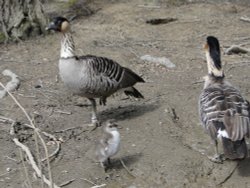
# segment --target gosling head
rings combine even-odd
[[[117,129],[118,125],[111,121],[107,121],[106,124],[105,129],[110,132],[113,131],[117,131]]]
[[[59,32],[65,33],[66,32],[70,29],[70,25],[68,20],[64,17],[57,17],[53,18],[53,19],[46,28],[46,30],[53,30]]]

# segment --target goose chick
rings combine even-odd
[[[68,20],[63,17],[55,17],[52,22],[48,25],[47,30],[53,30],[62,33],[61,50],[60,55],[59,66],[59,70],[60,76],[65,85],[75,94],[89,99],[92,105],[92,117],[91,119],[93,124],[97,125],[98,122],[97,115],[96,103],[95,98],[99,98],[100,104],[105,105],[106,103],[106,98],[113,94],[119,90],[124,91],[125,94],[137,98],[143,98],[143,96],[137,89],[133,87],[137,82],[144,82],[144,80],[139,76],[131,70],[120,65],[116,62],[110,59],[103,57],[99,57],[91,55],[79,56],[75,55],[75,47],[72,35],[70,28],[70,24]]]
[[[107,160],[110,165],[110,157],[114,156],[118,151],[119,150],[120,142],[120,135],[117,129],[117,124],[110,122],[112,121],[107,121],[105,126],[103,129],[103,134],[100,140],[97,142],[96,149],[95,153],[97,161],[98,161],[101,163],[102,167],[104,167],[103,163]]]
[[[218,151],[218,143],[217,138],[221,138],[225,158],[232,159],[241,159],[247,157],[247,146],[245,140],[245,136],[249,137],[250,129],[249,115],[250,110],[250,106],[248,101],[241,95],[240,91],[233,87],[230,83],[226,81],[221,62],[220,53],[220,48],[218,39],[212,36],[208,36],[205,48],[208,70],[208,74],[205,78],[205,82],[204,87],[199,99],[199,107],[200,119],[202,123],[203,127],[208,133],[212,139],[215,145],[215,156],[210,158],[213,162],[217,162],[221,163],[223,160],[222,155]]]

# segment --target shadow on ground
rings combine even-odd
[[[110,108],[105,110],[100,113],[100,119],[103,121],[105,121],[109,119],[114,119],[118,121],[119,120],[124,120],[131,119],[136,117],[141,116],[149,112],[151,112],[155,110],[161,106],[157,104],[150,104],[134,105],[130,104],[132,105],[123,106],[119,106],[115,108]]]
[[[124,168],[123,164],[120,162],[122,161],[127,169],[128,166],[128,169],[131,165],[135,163],[142,157],[142,153],[137,153],[135,154],[129,155],[121,157],[122,158],[111,159],[111,164],[109,165],[108,166],[107,170],[112,169],[118,169],[116,170]]]
[[[247,177],[249,177],[250,175],[250,158],[247,158],[247,159],[240,161],[239,162],[238,172],[240,176]]]

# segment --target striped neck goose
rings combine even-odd
[[[210,158],[213,162],[217,162],[219,163],[223,162],[222,155],[219,154],[218,149],[218,145],[217,138],[221,139],[224,152],[224,157],[230,159],[242,159],[247,157],[247,146],[245,140],[245,136],[249,137],[250,129],[249,116],[250,106],[248,101],[243,98],[239,90],[238,90],[225,80],[224,72],[223,71],[220,56],[220,50],[219,41],[214,36],[209,36],[205,45],[205,50],[207,62],[208,70],[208,74],[205,78],[205,82],[204,87],[199,99],[199,107],[200,119],[202,123],[203,127],[208,133],[213,141],[215,145],[215,156]]]
[[[95,156],[96,154],[96,158],[101,164],[103,168],[104,166],[103,162],[108,161],[109,165],[110,163],[110,157],[114,156],[118,151],[120,146],[120,135],[117,129],[117,124],[114,123],[110,121],[107,121],[105,126],[103,129],[103,134],[100,140],[98,140],[96,147]]]
[[[106,98],[108,97],[117,91],[120,90],[124,91],[125,94],[137,98],[143,98],[143,96],[137,89],[133,87],[137,82],[144,82],[144,80],[139,76],[131,70],[120,65],[116,62],[110,59],[103,57],[99,57],[91,55],[81,56],[77,56],[75,53],[75,47],[71,31],[69,22],[66,18],[62,17],[55,17],[52,22],[48,25],[47,30],[53,30],[62,33],[61,50],[60,54],[59,67],[59,73],[61,78],[65,85],[69,88],[71,92],[80,96],[85,97],[89,99],[92,105],[92,123],[96,125],[98,122],[97,117],[97,113],[95,97],[100,99],[100,104],[105,105],[106,103]]]

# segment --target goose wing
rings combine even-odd
[[[144,82],[144,80],[130,69],[123,67],[116,62],[110,59],[104,57],[100,57],[89,55],[85,56],[82,56],[78,58],[86,61],[90,69],[92,75],[95,79],[99,79],[102,82],[108,81],[111,85],[115,83],[119,85],[120,88],[124,88],[127,87],[132,86],[137,82]]]
[[[221,131],[226,131],[222,136],[230,138],[233,141],[242,140],[244,136],[249,137],[250,131],[250,125],[249,118],[250,106],[248,101],[243,98],[238,90],[231,86],[227,85],[222,85],[218,86],[211,86],[203,90],[202,94],[200,96],[199,104],[200,118],[204,128],[207,130],[212,138],[215,139]]]

